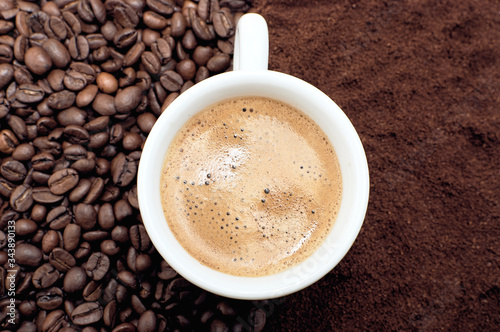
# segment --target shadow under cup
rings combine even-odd
[[[270,299],[290,294],[311,285],[334,268],[347,252],[356,238],[363,223],[368,201],[369,181],[367,161],[361,142],[353,126],[339,107],[325,94],[308,83],[286,74],[265,71],[234,71],[217,75],[203,81],[192,87],[178,97],[160,116],[148,137],[141,157],[138,174],[138,197],[142,218],[148,234],[161,256],[181,275],[194,284],[208,291],[227,297],[241,299]],[[184,250],[168,227],[162,208],[160,197],[160,182],[162,165],[170,142],[181,128],[194,114],[215,103],[226,99],[246,96],[256,96],[272,98],[286,103],[304,112],[318,124],[329,138],[336,152],[341,169],[343,190],[340,208],[334,225],[325,241],[315,253],[303,262],[277,274],[259,277],[240,277],[221,273],[203,265]]]

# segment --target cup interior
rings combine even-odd
[[[271,71],[250,72],[236,71],[217,75],[203,81],[192,87],[178,97],[162,114],[149,134],[141,157],[138,174],[138,197],[142,218],[147,231],[157,250],[168,263],[181,275],[192,283],[213,293],[232,298],[243,299],[268,299],[287,295],[310,285],[328,273],[346,254],[359,232],[366,212],[369,188],[368,168],[364,151],[360,140],[353,126],[343,112],[329,97],[313,86],[297,78],[284,74]],[[170,230],[162,210],[160,198],[160,180],[161,170],[166,152],[171,141],[184,124],[195,114],[210,105],[222,100],[242,96],[258,96],[271,98],[282,101],[297,108],[312,118],[323,130],[330,140],[337,154],[342,174],[343,188],[341,204],[335,224],[322,246],[311,256],[302,263],[280,273],[261,277],[239,277],[218,272],[201,264],[184,250]]]

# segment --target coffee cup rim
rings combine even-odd
[[[247,300],[276,298],[298,291],[314,283],[333,269],[347,253],[357,236],[363,223],[368,203],[369,187],[369,178],[367,161],[360,139],[348,118],[332,99],[312,85],[298,78],[279,72],[264,70],[262,71],[236,71],[215,75],[195,85],[176,98],[162,114],[149,134],[142,153],[138,171],[138,200],[144,225],[153,243],[160,254],[178,273],[192,283],[208,291],[227,297]],[[334,142],[328,133],[339,159],[344,186],[345,180],[343,167],[349,170],[348,174],[353,174],[348,184],[353,187],[344,188],[339,214],[332,230],[319,250],[303,262],[280,273],[261,277],[242,277],[225,274],[204,266],[186,252],[169,229],[159,201],[159,176],[168,144],[164,141],[170,141],[184,123],[196,113],[218,101],[242,96],[259,96],[271,98],[286,102],[309,115],[325,132],[325,127],[335,123],[335,133]],[[344,206],[345,189],[349,191],[349,207]],[[305,110],[304,104],[310,105],[311,109],[318,106],[321,111]],[[343,218],[341,225],[337,226],[339,218]],[[349,161],[341,160],[348,155]],[[338,147],[343,152],[339,156]]]

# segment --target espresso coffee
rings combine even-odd
[[[163,211],[170,228],[177,239],[190,255],[206,266],[221,272],[238,276],[263,276],[277,273],[301,262],[315,252],[328,235],[336,219],[342,195],[342,185],[340,167],[332,144],[317,124],[302,112],[282,102],[262,97],[246,97],[226,100],[206,108],[191,118],[176,135],[169,147],[163,165],[161,183],[161,196]]]

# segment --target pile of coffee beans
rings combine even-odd
[[[231,69],[235,26],[239,18],[250,9],[251,0],[61,0],[34,2],[19,0],[0,0],[0,282],[0,328],[6,330],[21,328],[25,331],[148,331],[187,330],[238,331],[263,329],[271,302],[234,301],[205,292],[180,277],[156,252],[142,224],[137,201],[136,173],[144,142],[158,116],[178,95],[196,83],[214,74]]]

